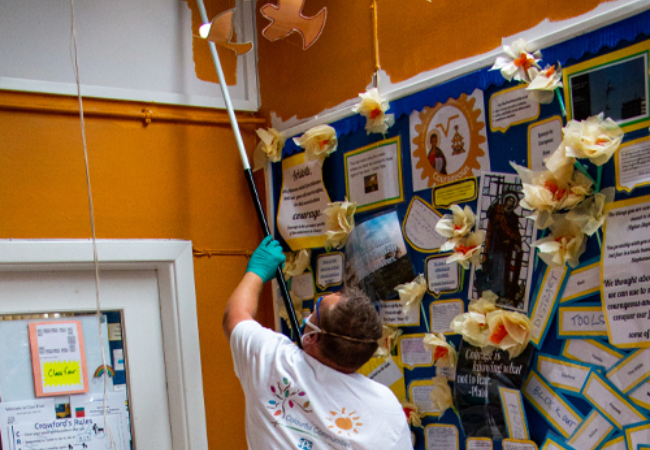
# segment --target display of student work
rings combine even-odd
[[[492,66],[388,103],[378,88],[361,94],[351,116],[285,141],[273,129],[262,133],[270,162],[267,169],[278,238],[288,254],[287,276],[297,311],[308,315],[316,298],[343,288],[346,283],[360,286],[376,304],[385,328],[377,353],[359,372],[389,387],[403,404],[416,450],[513,449],[636,449],[650,445],[650,202],[650,82],[650,42],[646,36],[650,12],[646,12],[548,48],[533,48],[524,40],[512,40],[495,60]],[[291,332],[283,320],[283,332]]]
[[[0,316],[0,343],[5,350],[0,358],[0,448],[12,450],[30,449],[35,450],[103,450],[107,449],[128,450],[132,447],[120,316],[120,312],[108,312],[101,316],[101,323],[96,314],[76,313],[53,313]],[[102,358],[102,346],[106,357],[105,364]]]

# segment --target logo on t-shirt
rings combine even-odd
[[[306,440],[308,439],[301,438],[299,442],[298,443],[298,449],[303,450],[312,450],[313,445],[312,441]]]
[[[306,393],[296,386],[292,386],[292,381],[285,377],[274,385],[270,384],[270,390],[272,394],[272,398],[268,402],[267,408],[273,411],[273,416],[281,416],[283,419],[287,413],[292,409],[299,409],[306,413],[310,413],[313,411],[309,409],[310,401],[305,397]]]
[[[341,411],[330,411],[331,417],[326,417],[326,420],[332,423],[327,428],[337,432],[339,436],[347,434],[348,438],[349,437],[359,433],[358,429],[364,424],[359,421],[361,416],[355,412],[357,411],[347,412],[346,414],[346,408],[342,408]]]

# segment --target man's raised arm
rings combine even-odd
[[[286,259],[278,242],[273,240],[272,236],[267,236],[260,244],[251,257],[244,277],[230,297],[224,313],[222,324],[225,335],[229,339],[232,332],[237,324],[246,320],[253,320],[257,311],[262,286],[268,281],[274,278],[279,265],[283,264]]]

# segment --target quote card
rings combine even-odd
[[[546,354],[538,353],[536,356],[536,363],[534,366],[540,375],[554,387],[568,392],[576,394],[580,392],[593,366],[589,364],[576,362],[566,359]]]
[[[506,388],[499,386],[499,394],[509,436],[511,439],[522,440],[528,440],[530,436],[528,432],[528,423],[525,414],[522,396],[520,390]]]
[[[607,327],[604,313],[600,304],[586,304],[580,305],[559,306],[558,310],[558,329],[557,334],[558,338],[596,337],[603,336],[607,336]]]
[[[381,318],[382,324],[392,326],[411,326],[420,324],[420,308],[410,308],[409,310],[405,311],[402,303],[398,300],[392,301],[381,301],[378,303],[379,309],[379,313]]]
[[[425,446],[427,450],[459,450],[459,435],[457,427],[453,425],[437,424],[430,424],[425,427]]]
[[[536,348],[540,349],[551,322],[551,318],[558,304],[557,299],[561,294],[566,275],[566,268],[552,268],[548,267],[546,271],[539,289],[533,309],[530,315],[531,323],[532,321],[531,341]]]
[[[323,247],[326,239],[326,215],[322,213],[328,206],[330,199],[322,179],[322,160],[305,161],[304,152],[282,160],[282,184],[277,216],[278,231],[288,245],[295,251],[304,248],[312,248]]]
[[[546,438],[546,440],[544,441],[540,450],[574,450],[573,448],[568,446],[565,441],[560,438],[552,433],[548,432]]]
[[[316,282],[317,286],[322,290],[323,290],[329,287],[338,285],[342,283],[344,271],[344,254],[339,252],[333,252],[323,255],[319,255],[317,259]]]
[[[344,154],[347,196],[351,202],[357,202],[357,213],[403,201],[404,196],[402,184],[400,136],[366,146]]]
[[[538,102],[529,98],[528,93],[524,86],[518,86],[516,87],[502,90],[492,95],[489,100],[490,122],[490,128],[492,132],[500,131],[505,133],[510,126],[535,120],[539,117],[540,109]]]
[[[636,351],[623,359],[608,371],[606,375],[607,379],[623,393],[626,394],[633,390],[650,377],[650,348]]]
[[[617,428],[621,429],[626,426],[647,420],[646,416],[623,396],[617,389],[597,372],[592,370],[581,393],[598,411],[613,423]]]
[[[493,450],[493,442],[490,438],[474,437],[468,437],[466,440],[466,450]]]
[[[625,437],[625,441],[628,449],[638,449],[638,446],[642,444],[650,444],[650,422],[645,422],[637,424],[624,428]]]
[[[599,292],[601,284],[601,268],[600,261],[592,263],[588,263],[584,266],[571,270],[567,282],[559,303],[569,303]]]
[[[503,439],[502,443],[503,447],[503,450],[538,450],[537,444],[533,441],[527,440],[507,439]]]
[[[596,410],[594,409],[587,417],[567,442],[572,447],[576,449],[587,450],[596,450],[615,429],[611,423]]]
[[[35,395],[39,397],[57,395],[67,395],[88,392],[89,388],[82,328],[80,321],[63,321],[61,322],[34,322],[28,324],[32,362],[35,386]]]
[[[464,311],[464,304],[462,300],[458,299],[454,299],[450,300],[436,301],[430,304],[431,332],[435,333],[454,334],[451,328],[451,321],[458,315],[462,314]]]
[[[410,383],[409,388],[409,397],[413,403],[417,405],[422,416],[426,416],[426,415],[438,417],[441,415],[441,411],[435,408],[431,399],[430,395],[433,389],[433,382],[430,378],[425,380],[415,380]]]
[[[606,205],[607,217],[602,248],[603,280],[602,298],[607,321],[609,342],[619,348],[634,348],[650,346],[650,302],[648,291],[650,287],[650,238],[647,231],[650,226],[650,196],[646,196],[613,203]]]
[[[430,367],[433,363],[433,356],[431,351],[425,347],[423,342],[424,334],[410,334],[408,335],[403,335],[398,338],[397,346],[399,359],[402,365],[411,369],[415,367]]]
[[[638,388],[634,389],[628,396],[631,401],[637,405],[650,411],[650,381],[645,381],[647,382],[641,384]]]
[[[615,167],[617,189],[624,190],[629,192],[636,187],[645,185],[650,183],[650,162],[646,156],[650,150],[650,138],[646,137],[621,144],[615,155],[617,159]]]
[[[599,341],[590,339],[568,339],[563,346],[561,355],[567,358],[599,366],[607,370],[620,361],[625,355],[616,349]]]
[[[542,171],[546,170],[544,159],[548,158],[559,146],[563,138],[562,127],[563,129],[563,122],[561,116],[554,116],[549,118],[529,125],[528,130],[528,154],[529,168],[534,171]]]
[[[407,211],[405,219],[403,223],[403,234],[408,243],[417,250],[423,252],[432,252],[440,248],[446,242],[446,238],[438,233],[435,228],[441,217],[429,204],[419,197],[414,196]]]
[[[567,438],[573,434],[583,420],[583,418],[579,411],[572,407],[561,394],[555,392],[552,387],[548,384],[532,369],[527,379],[524,383],[522,390],[523,394],[531,404],[547,421],[551,425],[563,436]]]
[[[451,293],[460,290],[460,266],[455,262],[448,264],[446,261],[448,255],[441,256],[437,255],[426,259],[425,264],[425,272],[427,283],[427,290],[437,298],[444,293]]]

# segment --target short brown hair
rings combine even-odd
[[[373,304],[369,299],[360,289],[347,287],[341,294],[341,298],[336,305],[321,316],[321,324],[323,329],[329,332],[359,340],[369,340],[373,342],[361,342],[348,340],[335,335],[325,333],[321,335],[322,342],[320,348],[323,355],[329,360],[341,366],[355,370],[361,367],[372,357],[378,346],[377,341],[382,337],[382,327],[381,320]]]

